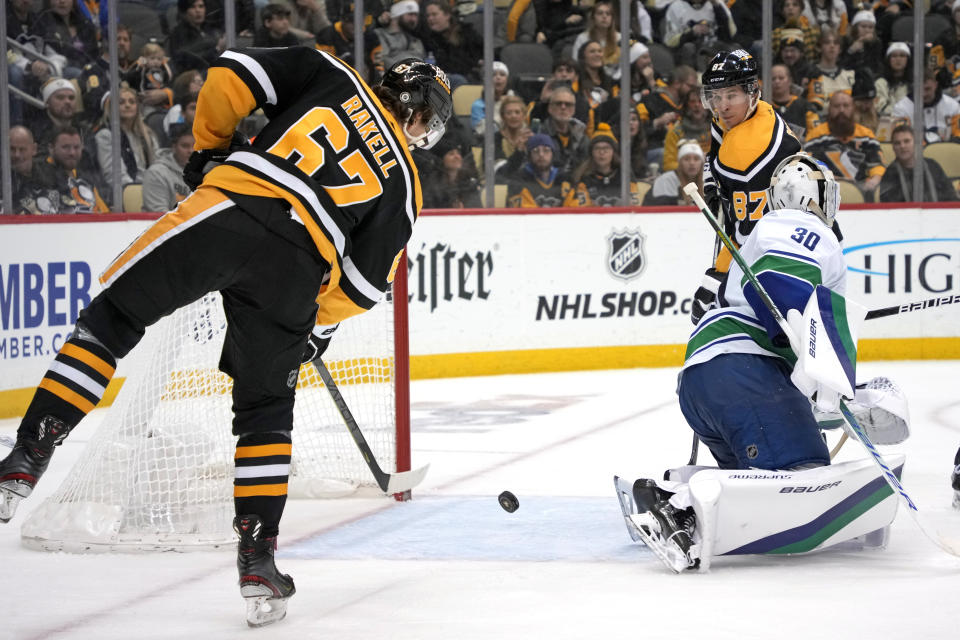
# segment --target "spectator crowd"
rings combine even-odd
[[[927,0],[928,41],[923,52],[912,51],[912,29],[905,32],[903,19],[913,14],[912,0],[775,0],[771,52],[762,49],[761,17],[765,0],[630,0],[628,24],[620,24],[620,0],[519,0],[482,3],[459,0],[367,0],[360,34],[354,27],[354,3],[341,0],[235,0],[236,46],[279,47],[303,45],[330,53],[355,66],[358,47],[365,79],[375,83],[388,66],[411,55],[439,65],[450,77],[456,110],[442,142],[429,151],[415,150],[426,208],[480,208],[486,100],[483,94],[482,10],[494,10],[493,115],[494,181],[506,207],[585,207],[688,204],[682,188],[691,181],[702,185],[703,158],[710,148],[710,112],[701,104],[699,80],[707,62],[719,50],[743,49],[772,62],[771,85],[763,94],[808,151],[869,200],[909,201],[914,169],[920,167],[926,201],[957,200],[955,170],[929,158],[914,158],[913,55],[923,55],[923,145],[960,141],[960,0]],[[107,0],[9,0],[5,1],[11,126],[9,140],[13,214],[101,213],[122,208],[112,201],[115,181],[135,195],[127,209],[165,212],[189,194],[180,174],[193,148],[192,119],[208,66],[226,49],[224,0],[121,0],[116,31],[120,86],[110,86]],[[620,60],[629,61],[630,86],[628,128],[621,131]],[[547,61],[537,73],[507,54],[521,48],[528,57]],[[110,114],[113,99],[118,103],[120,154],[115,156]],[[265,119],[253,113],[244,124],[245,134],[254,135]],[[629,166],[629,202],[621,199],[621,176]],[[629,163],[620,158],[622,136],[629,138]],[[621,33],[626,30],[630,49],[621,52]],[[458,95],[470,96],[464,109]]]

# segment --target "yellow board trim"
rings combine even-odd
[[[647,367],[676,367],[682,364],[685,344],[653,345],[504,351],[411,356],[410,371],[412,379],[425,379],[490,375]],[[960,337],[925,338],[865,339],[858,341],[858,361],[881,360],[943,360],[960,359]],[[0,391],[0,418],[11,418],[23,415],[34,393],[34,387]],[[108,406],[113,402],[123,382],[124,378],[114,378],[98,406]],[[305,386],[304,374],[301,370],[301,386]]]
[[[234,497],[244,498],[245,497],[268,496],[283,496],[287,494],[287,483],[281,484],[258,485],[252,486],[234,486]]]

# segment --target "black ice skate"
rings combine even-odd
[[[40,478],[48,467],[54,447],[60,445],[71,429],[62,421],[52,416],[46,416],[39,421],[37,440],[19,437],[9,455],[0,462],[0,523],[9,522],[13,517],[19,502],[30,495]]]
[[[254,515],[236,516],[234,523],[234,529],[239,537],[237,562],[241,595],[247,602],[246,620],[250,627],[260,627],[283,619],[286,615],[287,601],[296,591],[292,577],[279,573],[274,563],[275,537],[265,538],[260,536],[261,522],[258,516]]]
[[[678,509],[669,503],[670,493],[659,488],[653,480],[640,478],[635,482],[632,489],[633,497],[638,513],[629,516],[642,540],[661,561],[674,572],[679,573],[686,569],[696,569],[699,565],[699,547],[693,543],[692,536],[695,525],[695,516],[692,509]]]
[[[960,463],[957,463],[954,468],[951,475],[951,482],[953,490],[953,500],[952,504],[955,509],[960,509]],[[960,457],[960,452],[958,452],[958,457]]]

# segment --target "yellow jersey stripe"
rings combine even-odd
[[[236,451],[235,458],[250,458],[274,456],[290,456],[292,453],[292,443],[280,443],[278,444],[243,446],[237,446]]]
[[[85,413],[92,411],[95,406],[94,404],[79,394],[71,390],[62,384],[48,378],[43,378],[38,387],[46,390],[72,405]]]
[[[240,498],[262,496],[283,496],[287,494],[287,482],[280,484],[274,484],[247,486],[234,486],[234,497]]]
[[[89,366],[106,378],[108,379],[112,378],[115,371],[115,368],[91,352],[77,345],[68,342],[61,348],[60,353],[75,359]]]
[[[104,286],[108,286],[127,270],[160,244],[188,228],[233,205],[231,201],[219,190],[202,185],[201,187],[178,205],[176,209],[164,215],[135,240],[100,276],[100,281]]]
[[[237,124],[257,107],[256,100],[252,92],[245,82],[232,70],[224,67],[211,67],[208,71],[207,79],[198,97],[193,128],[195,140],[195,149],[214,149],[227,147]]]

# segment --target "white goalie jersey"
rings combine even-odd
[[[821,284],[841,295],[845,292],[847,268],[840,243],[832,231],[815,215],[797,210],[783,209],[769,213],[760,219],[741,250],[742,255],[783,315],[791,308],[802,312],[816,285]],[[684,368],[704,362],[724,353],[749,353],[783,358],[792,363],[795,359],[788,345],[776,345],[772,337],[778,335],[779,329],[740,267],[734,262],[719,298],[720,306],[707,312],[692,333],[688,343]]]

